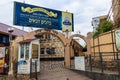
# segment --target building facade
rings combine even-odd
[[[54,58],[55,60],[55,58],[59,59],[59,58],[63,59],[65,54],[64,51],[65,53],[64,49],[65,50],[64,44],[62,42],[58,37],[52,34],[42,34],[40,38],[39,37],[40,41],[40,57],[41,59],[48,58]],[[71,57],[78,56],[79,56],[83,55],[82,51],[83,47],[75,40],[73,39],[71,43],[72,47],[71,49],[72,53],[71,51]]]
[[[64,45],[63,44],[58,37],[52,34],[41,34],[43,35],[39,38],[40,40],[40,55],[41,59],[44,58],[51,58],[49,57],[54,58],[64,58]]]
[[[16,37],[21,36],[26,34],[28,33],[24,31],[13,27],[2,23],[0,23],[0,74],[8,74],[9,68],[9,66],[8,66],[10,62],[10,46],[11,42],[10,44],[11,40],[14,40]]]
[[[12,38],[13,41],[17,36],[21,36],[27,34],[27,32],[13,27],[2,23],[0,23],[0,47],[9,46],[10,33],[9,30],[10,28],[14,29],[12,33],[11,32]]]
[[[104,21],[108,20],[107,19],[107,15],[103,15],[103,16],[94,17],[92,20],[93,32],[94,32],[100,31],[101,33],[102,25],[104,22]]]
[[[112,0],[112,9],[114,22],[117,28],[118,27],[120,26],[120,0]]]

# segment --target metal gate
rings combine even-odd
[[[46,72],[55,71],[61,71],[64,67],[64,58],[45,58],[47,59],[43,58],[45,59],[41,58],[40,61],[40,71],[42,72],[44,72],[48,71]]]
[[[40,40],[40,72],[49,71],[57,71],[61,70],[64,66],[64,46],[61,40],[56,36],[52,34],[47,33],[45,34],[41,34],[39,38]]]

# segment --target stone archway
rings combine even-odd
[[[69,37],[69,39],[70,42],[69,43],[72,41],[73,37],[79,37],[85,41],[87,44],[87,38],[84,36],[79,34],[75,34]]]
[[[31,32],[26,35],[24,35],[24,40],[29,39],[35,38],[35,35],[44,34],[52,34],[56,36],[60,39],[64,46],[64,53],[65,63],[65,67],[69,68],[70,66],[69,52],[69,39],[65,37],[65,35],[61,33],[54,30],[46,29],[38,29],[40,30],[36,30]]]
[[[83,36],[84,35],[77,34],[71,35],[68,39],[69,48],[68,46],[69,51],[68,49],[69,53],[68,51],[69,55],[69,63],[70,65],[68,66],[73,67],[72,65],[74,62],[74,60],[70,58],[72,57],[71,54],[72,54],[71,50],[72,46],[71,43],[73,39],[73,37],[78,37],[84,40],[87,46],[87,51],[86,56],[87,56],[91,53],[90,46],[90,40],[92,36],[92,35],[93,34],[89,33],[88,32],[87,37]]]
[[[14,53],[18,53],[18,49],[19,43],[20,41],[28,39],[32,39],[35,38],[35,35],[40,34],[49,33],[47,34],[52,34],[56,36],[60,39],[64,46],[64,54],[65,58],[64,56],[65,60],[65,66],[66,68],[70,68],[70,46],[71,48],[70,43],[73,37],[79,37],[83,39],[84,41],[85,39],[86,44],[89,45],[89,39],[88,38],[78,34],[75,34],[71,36],[68,38],[66,38],[64,34],[61,33],[54,30],[46,29],[38,29],[40,30],[36,30],[29,33],[23,36],[15,38],[17,39],[15,40],[14,40],[12,44],[14,47],[14,51],[13,51],[15,56],[18,55]],[[88,52],[89,54],[90,52],[90,48],[89,47],[91,46],[87,46]]]
[[[46,29],[38,29],[40,30],[36,30],[31,32],[24,36],[24,39],[29,39],[34,38],[34,36],[38,34],[42,34],[46,33],[55,35],[56,36],[62,41],[65,46],[66,44],[66,42],[67,40],[63,34],[58,32],[54,30]]]
[[[86,42],[87,48],[87,54],[89,55],[91,51],[90,50],[90,40],[92,36],[92,33],[88,33],[86,38],[85,36],[79,34],[75,34],[69,37],[69,43],[72,41],[73,37],[78,37],[82,39]]]

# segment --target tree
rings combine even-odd
[[[97,37],[100,33],[101,32],[98,31],[94,32],[93,37],[93,38]]]
[[[104,21],[102,25],[102,31],[103,33],[111,30],[113,25],[113,23],[109,21]]]
[[[110,21],[105,20],[100,23],[98,28],[96,28],[96,32],[94,32],[93,36],[94,38],[98,36],[99,34],[110,31],[112,29],[113,25],[114,24]]]

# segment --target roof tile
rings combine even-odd
[[[14,28],[14,32],[12,34],[16,36],[21,36],[27,34],[29,32],[24,31],[14,27],[12,28]],[[7,25],[2,23],[0,23],[0,32],[1,32],[9,34],[8,32],[8,28],[11,28],[12,26]]]

